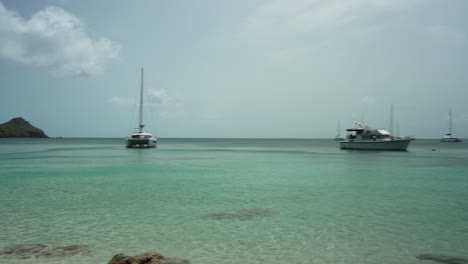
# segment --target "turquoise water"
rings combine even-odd
[[[116,253],[132,255],[154,250],[166,256],[187,258],[194,264],[244,263],[251,264],[318,263],[423,263],[415,257],[421,253],[468,257],[468,143],[444,143],[428,140],[413,140],[407,152],[340,151],[337,143],[330,140],[296,139],[161,139],[157,149],[126,149],[122,139],[35,139],[21,140],[1,139],[0,147],[0,248],[15,244],[42,243],[49,246],[86,245],[91,252],[59,258],[36,258],[22,259],[14,255],[0,255],[0,263],[40,264],[51,263],[106,263]]]

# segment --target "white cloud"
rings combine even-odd
[[[322,0],[273,0],[266,1],[245,18],[239,29],[239,37],[254,48],[262,48],[257,54],[264,57],[265,65],[273,65],[277,67],[285,67],[300,60],[310,61],[315,54],[319,54],[325,48],[341,41],[347,41],[346,36],[368,38],[388,28],[387,20],[380,20],[379,17],[386,12],[395,11],[417,4],[420,0]]]
[[[174,102],[175,102],[173,97],[169,96],[169,94],[163,89],[149,89],[148,92],[147,99],[149,104],[157,106],[166,106]]]
[[[165,89],[148,89],[148,91],[145,95],[144,101],[144,105],[149,108],[153,108],[157,110],[158,115],[164,118],[169,117],[172,115],[180,116],[184,115],[184,106],[183,102],[179,97],[173,96],[167,93]],[[129,98],[115,96],[108,99],[108,103],[121,106],[137,105],[139,99],[134,98],[133,100]]]
[[[443,25],[435,25],[430,27],[426,30],[426,34],[430,37],[437,40],[446,42],[457,43],[461,43],[465,42],[466,38],[464,34],[458,30],[452,27],[450,27]]]
[[[276,52],[272,53],[267,57],[266,58],[266,65],[270,67],[286,67],[292,65],[296,59],[301,58],[310,54],[312,50],[310,47],[305,47],[301,48],[283,48],[280,50]]]
[[[115,96],[108,99],[108,101],[109,103],[119,105],[131,105],[134,103],[128,98],[126,98]]]
[[[368,96],[366,96],[360,99],[361,103],[366,104],[375,104],[377,100],[376,99],[376,98]]]
[[[0,2],[0,58],[6,59],[27,64],[46,67],[56,74],[77,77],[92,77],[101,74],[109,62],[119,56],[121,46],[105,38],[93,38],[86,33],[84,24],[79,18],[59,7],[50,6],[32,15],[29,20],[8,9]]]
[[[273,38],[300,34],[308,32],[315,33],[323,29],[328,29],[342,25],[347,25],[351,22],[370,14],[380,11],[398,8],[408,5],[408,1],[398,0],[297,0],[293,1],[287,0],[277,0],[273,1],[268,1],[257,9],[252,15],[247,18],[243,26],[242,33],[253,39],[263,41],[269,41]]]
[[[147,96],[146,103],[149,107],[153,107],[160,117],[169,119],[173,117],[181,117],[185,116],[184,106],[183,102],[179,97],[170,95],[163,89],[149,89]]]

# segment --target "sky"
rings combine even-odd
[[[141,0],[137,1],[111,0],[86,1],[70,0],[0,0],[0,124],[20,115],[53,137],[126,137],[138,124],[138,102],[141,67],[145,73],[144,120],[148,131],[161,138],[333,138],[337,133],[338,121],[342,129],[354,127],[354,121],[364,122],[375,128],[389,128],[392,103],[394,110],[394,133],[421,138],[439,138],[448,132],[448,113],[451,108],[455,135],[468,138],[468,0],[224,0]]]

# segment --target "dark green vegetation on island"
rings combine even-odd
[[[20,117],[16,117],[5,123],[0,124],[0,138],[48,138],[48,136],[40,129],[32,125],[27,121]]]

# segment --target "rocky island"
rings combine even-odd
[[[32,125],[27,121],[20,117],[16,117],[5,123],[0,124],[0,138],[48,138],[48,136],[40,129]]]

